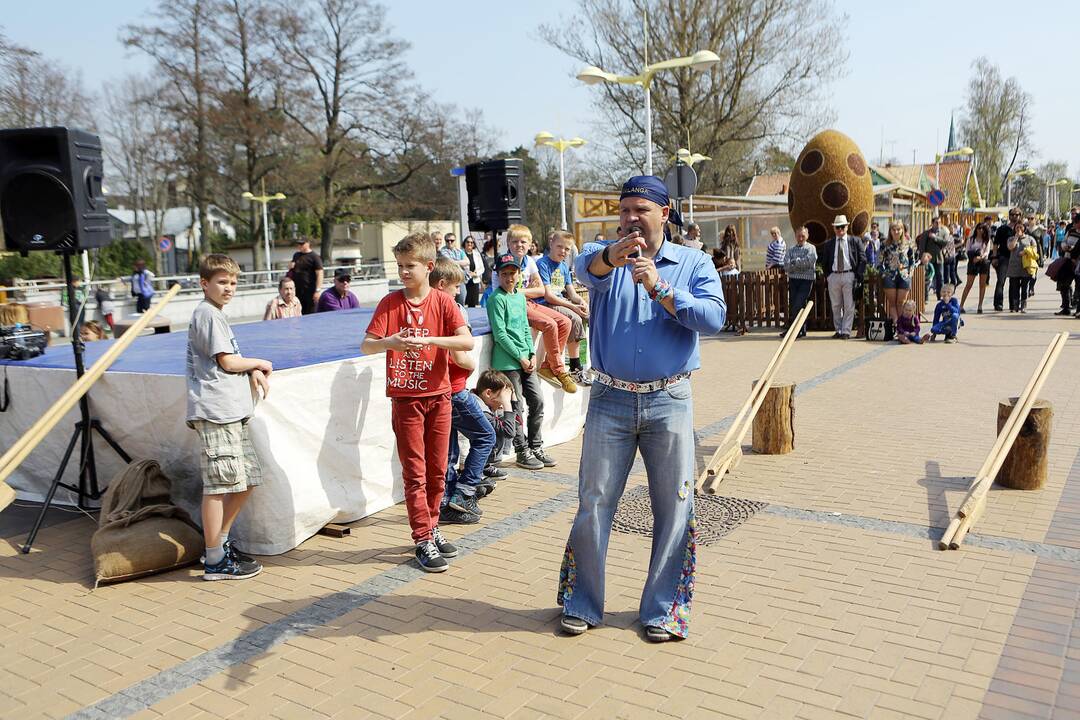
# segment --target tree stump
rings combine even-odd
[[[771,385],[753,421],[752,448],[757,454],[786,454],[792,452],[794,445],[794,413],[795,383],[785,383],[781,382]]]
[[[1048,464],[1048,450],[1050,442],[1053,411],[1052,404],[1043,400],[1036,400],[1001,468],[995,481],[1008,488],[1026,490],[1042,489],[1046,481]],[[997,418],[997,426],[999,434],[1018,398],[1009,398],[999,402]]]

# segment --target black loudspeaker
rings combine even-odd
[[[468,223],[470,231],[501,231],[513,224],[525,222],[525,193],[523,161],[515,158],[500,160],[492,160],[466,165],[466,183],[468,198]]]
[[[109,244],[111,240],[110,222],[102,187],[103,168],[101,143],[98,136],[81,130],[59,127],[0,130],[0,212],[7,249],[23,252],[42,250],[80,251]]]

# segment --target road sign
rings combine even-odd
[[[691,166],[680,163],[670,169],[665,177],[665,184],[668,190],[670,196],[679,199],[684,199],[693,195],[696,189],[698,178],[696,173]]]
[[[945,200],[946,196],[944,191],[940,189],[933,189],[927,196],[929,204],[934,207],[940,206]]]
[[[158,245],[159,249],[163,252],[167,252],[172,249],[173,241],[168,237],[163,236],[159,240]]]

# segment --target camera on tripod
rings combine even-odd
[[[21,360],[26,360],[42,355],[48,343],[45,333],[34,329],[28,325],[22,323],[8,326],[0,326],[0,359]]]

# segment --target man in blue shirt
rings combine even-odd
[[[537,303],[543,304],[567,318],[571,324],[566,347],[569,360],[569,368],[571,376],[578,385],[591,385],[580,360],[580,342],[584,335],[584,324],[588,319],[588,306],[573,288],[574,275],[569,263],[570,249],[576,247],[574,236],[567,231],[557,230],[550,235],[546,255],[537,260],[536,264],[541,281],[545,288],[545,295],[537,299]]]
[[[132,296],[136,298],[136,313],[142,313],[149,309],[155,291],[153,286],[154,274],[146,268],[145,260],[140,259],[135,262],[134,271],[130,279]]]
[[[575,263],[576,276],[590,291],[590,345],[595,373],[583,442],[579,475],[579,506],[564,555],[557,598],[563,608],[562,629],[574,636],[603,621],[605,560],[613,517],[637,451],[641,452],[647,472],[653,515],[652,555],[638,613],[648,641],[659,642],[686,637],[696,568],[696,536],[693,505],[695,451],[690,373],[700,367],[698,334],[717,335],[725,324],[726,308],[721,283],[708,255],[665,240],[665,222],[680,220],[670,209],[665,185],[654,176],[637,176],[624,183],[620,200],[620,240],[587,244]]]

